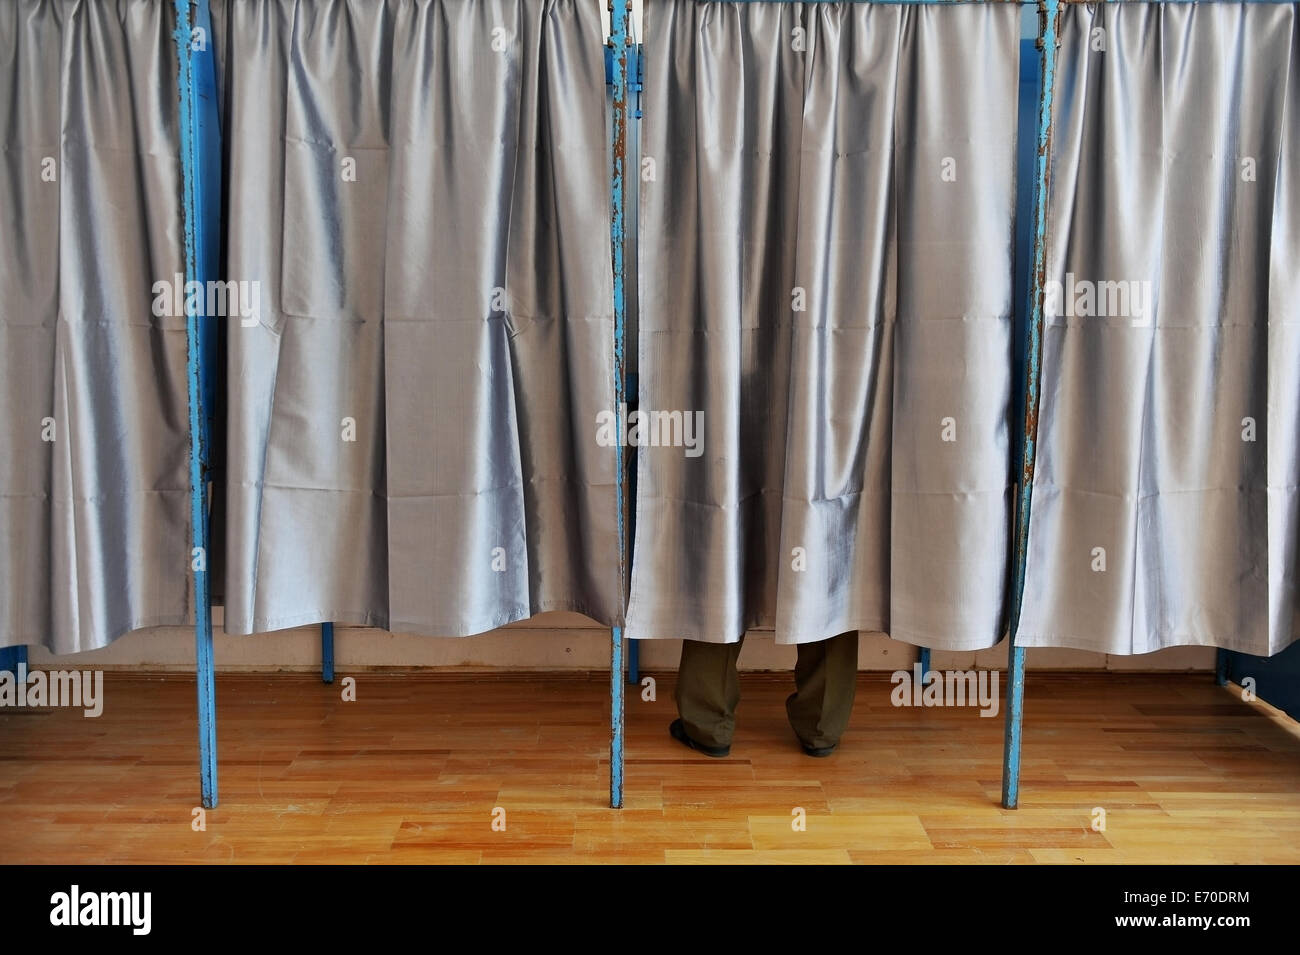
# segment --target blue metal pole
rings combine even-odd
[[[334,680],[334,624],[330,622],[321,623],[322,674],[322,681],[327,684],[332,684]]]
[[[626,296],[624,251],[625,233],[625,169],[627,153],[629,16],[632,0],[611,0],[609,46],[612,51],[613,119],[611,129],[612,162],[611,179],[611,236],[614,290],[614,382],[616,411],[624,405],[626,393]],[[611,631],[610,703],[611,707],[610,782],[610,808],[623,806],[624,714],[623,628],[617,625]],[[620,594],[626,593],[627,529],[625,516],[624,449],[616,442],[615,490],[618,528]]]
[[[207,377],[203,332],[196,309],[191,308],[187,297],[186,321],[187,341],[187,382],[190,440],[189,454],[192,542],[191,563],[195,608],[196,669],[200,762],[201,800],[204,808],[214,808],[218,802],[217,781],[213,640],[208,572],[209,530],[207,501],[208,451],[205,441],[208,431],[203,403],[204,387]],[[211,34],[207,0],[174,0],[178,20],[174,34],[178,55],[179,124],[183,185],[186,281],[203,282],[209,277],[205,268],[215,258],[217,221],[211,195],[204,187],[202,153],[215,133],[215,86],[209,41],[200,52],[193,49],[192,25],[202,27],[208,40]],[[191,21],[192,5],[197,18]]]
[[[931,649],[928,647],[921,647],[919,650],[918,661],[920,665],[920,671],[923,678],[931,670]]]
[[[1023,648],[1015,647],[1013,635],[1009,652],[1006,721],[1004,736],[1004,755],[1002,801],[1003,808],[1014,809],[1018,806],[1022,734],[1024,680],[1025,669]]]
[[[19,645],[0,649],[0,672],[10,672],[17,676],[19,665],[27,665],[27,645]]]
[[[1046,272],[1046,225],[1050,169],[1051,119],[1056,67],[1060,0],[1039,0],[1040,91],[1036,129],[1036,153],[1034,159],[1032,265],[1029,278],[1029,299],[1027,312],[1026,375],[1021,479],[1019,489],[1009,647],[1008,678],[1002,797],[1003,808],[1013,809],[1018,805],[1021,754],[1025,657],[1024,649],[1016,646],[1024,588],[1028,545],[1029,519],[1035,466]]]

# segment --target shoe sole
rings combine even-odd
[[[706,748],[689,737],[680,726],[680,722],[674,722],[670,727],[670,736],[690,749],[712,758],[720,759],[729,756],[730,747],[722,748]]]

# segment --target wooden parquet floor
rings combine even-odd
[[[672,674],[659,674],[654,703],[629,687],[625,809],[608,809],[608,692],[603,674],[454,675],[360,672],[355,703],[306,674],[218,677],[220,806],[207,812],[203,832],[192,827],[198,789],[194,683],[181,677],[108,673],[103,716],[86,720],[80,710],[0,711],[0,862],[72,863],[271,862],[475,863],[600,862],[657,863],[914,863],[1300,863],[1300,727],[1266,706],[1241,702],[1237,688],[1216,688],[1208,675],[1028,674],[1021,808],[999,808],[1003,716],[982,719],[974,708],[894,708],[887,674],[863,674],[852,726],[837,754],[817,761],[800,753],[783,715],[789,675],[746,675],[732,757],[713,761],[671,741]],[[1092,829],[1095,809],[1105,809],[1105,831]],[[800,808],[807,827],[793,827]]]

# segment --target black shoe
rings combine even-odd
[[[676,719],[670,725],[670,735],[689,748],[714,758],[722,758],[728,756],[730,751],[730,746],[709,746],[698,742],[687,736],[682,719]]]
[[[817,758],[822,758],[830,756],[836,749],[838,744],[833,744],[828,746],[818,747],[810,746],[801,742],[801,746],[806,755]]]

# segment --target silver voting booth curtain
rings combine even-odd
[[[1045,329],[1038,448],[1023,615],[1017,642],[1027,646],[1065,646],[1120,654],[1143,653],[1172,645],[1212,645],[1260,655],[1274,654],[1297,637],[1296,547],[1300,542],[1300,45],[1296,6],[1207,4],[1122,4],[1064,8],[1054,121],[1048,264],[1050,318]]]
[[[101,647],[131,628],[184,623],[190,615],[185,316],[154,313],[154,284],[184,273],[173,5],[152,0],[108,0],[92,3],[52,0],[7,0],[0,4],[0,408],[0,645],[40,644],[62,654]]]
[[[229,321],[229,408],[226,630],[242,634],[325,620],[441,635],[475,634],[545,610],[574,609],[607,624],[620,616],[613,449],[596,443],[598,411],[612,407],[612,310],[602,40],[597,0],[228,0],[213,6],[226,101],[227,279],[260,283],[255,317]]]
[[[629,635],[731,642],[753,626],[775,626],[778,642],[812,642],[852,628],[888,631],[894,638],[949,649],[988,648],[1004,631],[1011,491],[1009,447],[1014,181],[1020,14],[1016,5],[906,6],[845,3],[705,3],[647,0],[644,120],[640,244],[640,404],[642,412],[683,413],[703,429],[693,450],[651,422],[655,435],[638,438],[638,496]]]

